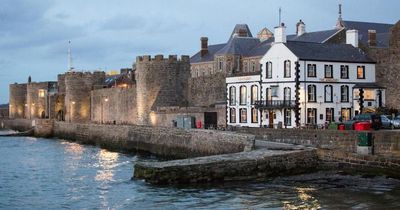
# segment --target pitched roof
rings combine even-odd
[[[190,62],[192,63],[207,62],[212,61],[214,60],[214,56],[216,52],[223,48],[226,44],[226,43],[222,44],[210,45],[208,47],[208,53],[202,57],[200,51],[196,53],[196,54],[191,57]]]
[[[251,49],[258,45],[261,41],[257,38],[247,37],[242,37],[236,36],[231,38],[225,46],[215,53],[217,55],[223,55],[227,54],[238,55],[242,55],[247,56]]]
[[[374,63],[361,49],[353,47],[352,45],[344,44],[336,44],[320,43],[304,42],[292,41],[288,41],[285,45],[298,57],[302,60],[324,61],[343,62],[371,63]]]
[[[234,34],[239,34],[240,31],[243,31],[247,33],[247,37],[253,37],[251,32],[247,24],[236,24],[231,34],[230,39],[234,37],[236,35]]]
[[[394,26],[393,24],[377,23],[366,22],[352,21],[342,21],[343,24],[346,29],[354,29],[358,30],[359,34],[359,38],[360,40],[363,44],[367,44],[368,42],[368,30],[375,30],[377,34],[377,46],[380,47],[388,47],[389,45],[390,28]]]
[[[334,35],[340,31],[342,29],[334,29],[332,30],[328,30],[312,32],[307,32],[303,34],[300,36],[295,35],[291,35],[287,36],[287,39],[292,41],[311,42],[322,43],[326,40]]]

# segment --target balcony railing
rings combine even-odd
[[[294,100],[259,100],[255,102],[255,104],[256,108],[263,109],[269,109],[286,108],[294,108],[296,104]]]

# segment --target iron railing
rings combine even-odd
[[[268,109],[285,108],[294,108],[296,104],[294,100],[257,100],[259,101],[255,101],[255,107],[261,109]]]

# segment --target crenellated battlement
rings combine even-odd
[[[156,55],[153,57],[152,57],[149,55],[145,55],[141,56],[137,56],[136,59],[136,63],[151,62],[158,61],[167,62],[190,62],[190,56],[186,55],[182,55],[178,60],[178,56],[176,55],[169,55],[169,56],[164,58],[164,55]]]

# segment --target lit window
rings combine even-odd
[[[307,67],[307,71],[308,69],[307,73],[308,77],[316,77],[316,64],[308,64]]]
[[[357,79],[365,79],[365,66],[357,66]]]
[[[331,65],[325,65],[325,78],[333,78],[333,66]]]
[[[45,96],[45,91],[46,90],[40,89],[38,93],[38,95],[40,98],[44,98]]]
[[[247,123],[247,109],[245,108],[241,108],[240,110],[239,108],[240,114],[240,123]]]
[[[255,103],[258,98],[258,86],[254,85],[251,87],[251,104],[255,104]]]
[[[291,76],[291,64],[289,60],[286,60],[284,63],[284,77],[286,78],[290,78]]]
[[[252,123],[258,123],[258,110],[256,108],[252,108],[251,110],[252,114]]]
[[[347,79],[349,78],[348,73],[349,66],[347,65],[341,65],[341,79]]]
[[[343,108],[342,107],[341,112],[342,121],[346,121],[350,120],[351,116],[351,108]]]
[[[374,100],[375,98],[374,90],[364,90],[364,99],[367,100]]]
[[[247,90],[246,86],[241,86],[240,89],[240,105],[246,105],[247,101]]]
[[[229,97],[229,101],[230,105],[236,105],[236,87],[232,86],[230,88],[229,94],[230,92]]]

